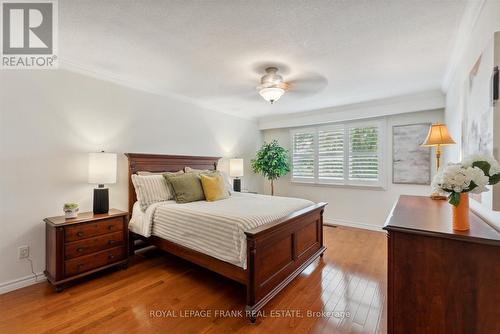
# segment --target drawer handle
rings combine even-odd
[[[77,268],[77,272],[81,272],[80,271],[83,267],[85,265],[81,264],[78,264]]]
[[[108,240],[108,244],[111,245],[115,243],[115,241],[113,240]]]
[[[76,235],[79,237],[80,237],[84,236],[84,232],[80,231],[79,232],[78,231]]]
[[[82,252],[86,249],[83,247],[78,247],[77,250],[77,252]]]
[[[112,254],[109,254],[108,257],[109,260],[111,260],[115,258],[116,257]]]
[[[114,225],[109,225],[108,228],[108,230],[112,230],[114,227]]]

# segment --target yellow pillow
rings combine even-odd
[[[224,179],[220,173],[211,173],[209,174],[200,174],[201,181],[206,200],[209,201],[215,201],[228,198],[229,194],[224,186]]]

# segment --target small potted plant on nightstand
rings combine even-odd
[[[65,203],[63,207],[63,210],[65,214],[65,217],[66,219],[77,218],[79,209],[78,204],[74,203]]]

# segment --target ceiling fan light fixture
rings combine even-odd
[[[281,88],[277,87],[270,87],[266,88],[259,89],[259,93],[264,99],[272,104],[281,98],[281,97],[285,92],[285,90]]]

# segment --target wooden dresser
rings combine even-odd
[[[106,214],[93,214],[92,212],[80,213],[77,219],[65,219],[64,216],[45,218],[46,228],[46,267],[45,274],[47,278],[55,287],[58,292],[62,291],[65,283],[100,270],[119,265],[126,267],[128,255],[128,213],[114,209],[112,209]]]
[[[500,333],[500,233],[487,224],[480,218],[472,213],[470,217],[471,230],[463,232],[451,230],[451,206],[445,201],[433,200],[427,197],[401,196],[392,211],[384,228],[388,233],[388,332],[409,334],[414,333],[452,333],[456,334],[489,333]]]

